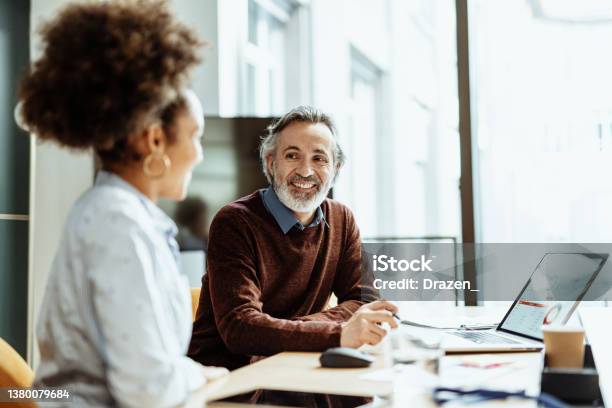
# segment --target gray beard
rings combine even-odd
[[[303,213],[307,213],[315,211],[320,206],[327,196],[329,191],[331,188],[331,183],[321,186],[320,190],[315,193],[311,198],[299,198],[292,195],[287,184],[278,183],[274,177],[273,179],[273,187],[276,194],[279,199],[283,204],[294,212]]]

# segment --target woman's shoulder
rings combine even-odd
[[[68,217],[67,226],[68,230],[80,236],[89,236],[93,237],[107,234],[116,235],[122,235],[129,232],[135,228],[138,229],[147,228],[147,214],[144,206],[138,197],[130,192],[115,186],[106,185],[102,186],[94,186],[84,193],[75,203]]]

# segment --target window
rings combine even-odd
[[[478,166],[480,222],[477,226],[477,239],[484,242],[609,242],[612,237],[612,181],[612,104],[608,90],[612,88],[612,54],[606,51],[612,38],[612,20],[609,9],[594,7],[602,2],[587,1],[583,2],[527,0],[520,1],[474,0],[470,2],[470,23],[473,133]]]
[[[341,78],[349,78],[347,104],[332,106],[331,112],[347,124],[340,128],[341,141],[347,152],[348,160],[334,191],[334,197],[346,203],[354,212],[363,237],[368,238],[428,237],[439,236],[460,238],[461,224],[460,215],[458,110],[454,2],[450,0],[431,1],[417,0],[402,2],[360,0],[359,6],[345,11],[349,17],[347,50],[349,65],[343,63],[342,49],[328,49],[340,41],[331,39],[326,27],[315,26],[313,32],[323,32],[324,39],[313,49],[328,58],[318,61],[318,70],[326,75],[315,90],[324,106],[336,96],[326,88],[342,91]],[[346,73],[334,79],[333,75],[346,65]]]
[[[242,49],[242,61],[244,84],[242,89],[243,99],[242,115],[264,117],[283,114],[287,107],[288,93],[293,91],[288,83],[288,77],[296,74],[296,68],[290,60],[291,50],[297,48],[303,42],[299,35],[294,33],[293,26],[300,24],[301,15],[299,3],[285,0],[248,0],[248,18],[246,31]],[[307,74],[303,70],[299,73]]]
[[[384,142],[381,130],[381,113],[379,109],[381,102],[381,89],[382,73],[375,65],[357,51],[352,49],[351,56],[351,75],[349,119],[349,131],[344,144],[348,150],[347,154],[351,159],[343,171],[347,174],[346,198],[357,217],[357,222],[361,229],[361,233],[366,236],[378,236],[378,200],[383,184],[378,182],[379,178],[385,176],[378,170],[378,164],[381,160],[378,153],[378,147]]]

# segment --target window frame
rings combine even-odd
[[[239,114],[243,116],[266,117],[277,116],[294,104],[292,100],[311,101],[311,67],[304,61],[310,61],[310,24],[309,1],[303,0],[244,0],[243,25],[244,29],[240,36],[237,60],[238,64],[238,85]],[[283,43],[280,58],[265,47],[271,42],[268,36],[270,29],[270,18],[276,20],[282,27]],[[251,15],[249,9],[253,4],[265,13],[266,17],[258,20],[257,35],[263,37],[266,45],[253,44],[250,40]],[[253,77],[248,70],[254,70],[254,82]],[[272,82],[271,77],[277,78],[278,82]],[[291,81],[297,77],[302,81]]]

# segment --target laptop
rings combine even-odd
[[[537,351],[543,349],[543,338],[541,326],[547,324],[565,324],[571,316],[608,259],[608,254],[590,253],[546,253],[542,258],[500,323],[493,330],[447,330],[441,340],[441,347],[448,354],[456,353],[522,351]]]

